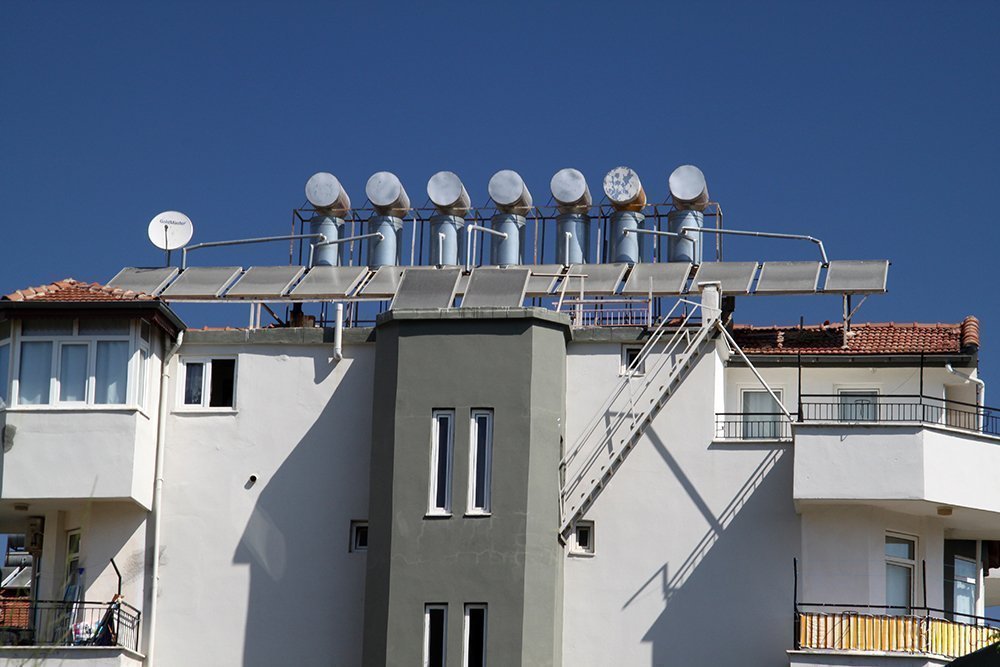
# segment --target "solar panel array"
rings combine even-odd
[[[386,266],[371,271],[367,267],[291,266],[217,267],[163,268],[123,268],[107,286],[159,296],[168,301],[210,301],[214,300],[277,301],[396,300],[409,308],[450,306],[420,306],[422,302],[440,304],[450,295],[451,301],[464,294],[463,306],[511,307],[522,304],[525,298],[555,299],[563,293],[578,298],[582,287],[584,297],[611,297],[676,296],[699,292],[705,283],[720,283],[722,293],[734,295],[769,295],[823,293],[844,294],[869,294],[885,292],[889,262],[884,260],[832,261],[825,267],[818,262],[707,262],[700,265],[681,263],[570,265],[525,265],[503,269],[487,266],[475,268],[469,276],[456,267]],[[822,290],[818,286],[821,279],[825,280]]]

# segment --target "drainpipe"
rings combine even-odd
[[[963,379],[967,382],[971,382],[977,384],[977,403],[980,408],[985,408],[985,382],[982,380],[961,372],[954,369],[951,363],[946,363],[945,368],[948,372],[957,376]],[[979,428],[983,429],[983,422],[984,414],[980,413],[979,417],[980,421]]]
[[[146,622],[148,628],[145,666],[150,667],[154,665],[155,636],[158,600],[158,583],[160,560],[160,542],[161,534],[163,477],[165,453],[166,417],[168,400],[169,364],[183,342],[184,332],[180,331],[174,344],[166,353],[161,365],[160,391],[158,405],[154,484],[154,492],[151,513],[153,528],[150,604]]]
[[[339,302],[335,304],[335,322],[333,360],[339,361],[343,359],[342,334],[343,336],[343,304]]]

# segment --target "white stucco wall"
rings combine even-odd
[[[714,351],[703,356],[584,517],[594,522],[594,557],[567,556],[565,574],[563,649],[565,665],[785,665],[792,632],[792,560],[799,548],[799,523],[791,499],[792,467],[790,444],[713,443],[715,402],[722,366]],[[571,446],[577,434],[618,380],[621,347],[614,344],[572,344],[567,363],[567,446]]]
[[[164,665],[360,664],[365,565],[365,554],[347,552],[351,519],[367,519],[374,345],[347,346],[343,362],[333,362],[330,345],[233,345],[212,347],[184,344],[179,357],[239,354],[236,411],[170,412],[167,433],[157,661]],[[170,391],[176,405],[177,386]]]

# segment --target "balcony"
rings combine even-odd
[[[833,422],[859,425],[895,423],[914,423],[933,424],[985,435],[1000,437],[1000,409],[922,395],[866,395],[862,397],[837,395],[802,394],[800,404],[800,422]]]
[[[884,656],[931,658],[933,662],[920,664],[941,664],[983,648],[1000,640],[1000,628],[997,621],[928,608],[898,608],[867,606],[812,604],[798,603],[795,615],[795,648],[791,661],[793,667],[817,664],[831,664],[830,653],[850,653],[852,665],[883,664]],[[871,663],[864,660],[865,655],[871,656]]]
[[[716,413],[716,431],[715,440],[722,441],[790,441],[792,437],[792,423],[781,413],[739,412],[737,413]]]

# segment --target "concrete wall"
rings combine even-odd
[[[367,576],[364,665],[419,664],[423,656],[425,603],[448,604],[447,665],[463,665],[463,608],[466,603],[487,603],[487,662],[498,665],[560,665],[561,661],[562,550],[558,541],[558,467],[565,389],[565,324],[550,315],[542,319],[527,311],[512,311],[500,319],[489,312],[434,315],[425,311],[416,320],[398,312],[378,327],[370,513],[373,527]],[[491,515],[466,517],[469,471],[470,409],[493,408],[494,424]],[[453,407],[456,417],[451,516],[426,516],[428,508],[432,410]]]
[[[713,443],[715,399],[721,392],[722,361],[710,347],[602,492],[584,518],[594,521],[595,554],[591,557],[568,556],[565,570],[564,665],[786,665],[792,632],[792,558],[799,553],[799,521],[791,500],[792,473],[791,444],[774,443]],[[613,342],[572,343],[567,357],[567,442],[569,446],[619,379],[621,345]]]
[[[367,519],[368,477],[374,347],[347,339],[343,361],[332,360],[332,347],[318,330],[256,331],[252,339],[244,332],[190,332],[179,356],[238,355],[236,411],[198,412],[171,411],[167,431],[157,660],[160,665],[227,665],[326,664],[349,665],[360,664],[365,553],[348,551],[350,521]],[[170,392],[172,406],[177,398],[175,357]]]

